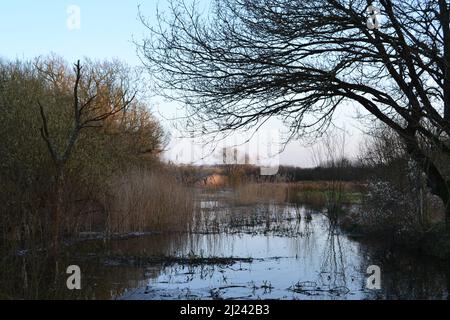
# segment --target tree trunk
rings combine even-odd
[[[450,235],[450,201],[448,201],[446,205],[445,212],[445,220],[447,233],[449,233]]]
[[[446,230],[450,235],[450,196],[449,183],[445,176],[441,172],[435,162],[428,156],[424,152],[420,147],[415,136],[415,129],[412,129],[413,131],[408,132],[408,135],[403,137],[408,153],[411,157],[421,168],[427,177],[427,185],[430,189],[431,193],[439,197],[443,202],[445,209],[445,222]]]
[[[60,222],[61,213],[63,206],[63,196],[64,182],[63,165],[57,165],[56,181],[55,196],[55,204],[53,212],[53,253],[56,258],[58,254],[59,244]]]

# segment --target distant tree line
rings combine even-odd
[[[244,182],[290,182],[313,181],[355,181],[362,182],[375,177],[381,177],[386,169],[386,165],[382,164],[372,164],[364,163],[359,160],[352,161],[343,159],[338,166],[325,163],[314,167],[305,168],[293,166],[280,166],[277,174],[272,176],[262,176],[260,167],[253,165],[244,164],[204,166],[197,168],[197,175],[204,171],[204,175],[209,175],[215,173],[213,172],[222,174],[230,179],[231,184],[234,180],[237,184],[239,181]]]
[[[377,174],[377,169],[378,168],[364,165],[358,162],[351,163],[349,160],[346,165],[338,167],[326,166],[319,166],[312,168],[302,168],[286,166],[280,167],[279,172],[280,175],[287,177],[288,181],[296,182],[301,181],[365,181]]]

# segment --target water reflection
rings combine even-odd
[[[385,299],[449,299],[450,266],[448,262],[441,261],[427,257],[405,252],[399,248],[394,248],[386,247],[377,243],[365,242],[361,242],[359,254],[365,259],[367,265],[379,265],[382,269],[382,283],[381,290],[373,293],[372,298]]]
[[[97,240],[87,241],[69,246],[60,262],[61,270],[56,286],[52,285],[49,262],[38,254],[12,255],[3,256],[0,292],[0,298],[50,299],[55,298],[105,299],[413,299],[447,299],[450,279],[449,266],[432,260],[414,256],[372,243],[353,239],[344,234],[322,214],[300,206],[290,205],[264,204],[238,207],[229,202],[211,199],[201,205],[202,209],[195,233],[152,234],[104,242]],[[77,292],[68,291],[65,287],[66,277],[63,266],[73,264],[80,265],[82,272],[82,290]],[[380,265],[382,272],[382,289],[377,291],[366,290],[366,270],[369,265]]]

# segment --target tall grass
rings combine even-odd
[[[115,173],[105,181],[100,181],[91,185],[87,185],[72,180],[66,184],[63,192],[64,200],[64,205],[61,223],[61,238],[67,240],[85,237],[84,233],[98,235],[102,234],[106,235],[148,231],[162,232],[169,231],[185,231],[190,229],[196,210],[193,191],[177,181],[175,175],[168,169],[158,165],[158,169],[138,168]],[[23,192],[19,201],[13,203],[5,208],[0,206],[0,248],[13,250],[49,247],[52,222],[51,213],[53,201],[52,193],[48,191],[43,194],[41,199],[32,197],[35,193]]]
[[[252,183],[241,185],[235,189],[235,199],[238,204],[248,205],[264,201],[287,202],[311,205],[319,208],[328,207],[332,208],[344,204],[351,204],[359,201],[364,185],[354,182],[333,182],[322,181],[318,182],[277,183]]]
[[[250,183],[246,184],[243,184],[235,188],[235,200],[236,204],[243,205],[250,205],[263,202],[275,202],[280,203],[286,201],[287,192],[287,184],[283,183],[276,184],[272,183]]]
[[[128,171],[112,179],[110,189],[104,200],[107,213],[106,222],[106,228],[109,233],[118,233],[152,231],[187,231],[191,226],[195,212],[195,204],[193,192],[177,182],[176,178],[168,172],[158,172],[141,169],[136,168]]]

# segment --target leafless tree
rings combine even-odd
[[[363,113],[374,117],[394,130],[401,138],[408,152],[427,175],[430,190],[442,199],[446,206],[447,225],[450,231],[450,179],[445,172],[450,154],[450,17],[449,3],[445,0],[380,0],[376,2],[365,0],[214,0],[209,16],[201,14],[198,4],[177,0],[172,0],[169,14],[158,14],[158,26],[152,27],[141,14],[143,23],[148,27],[150,34],[140,45],[141,57],[153,75],[160,94],[185,103],[188,108],[188,125],[201,131],[214,132],[244,128],[257,128],[269,118],[275,116],[281,118],[291,130],[291,138],[307,134],[320,134],[327,128],[338,108],[348,108],[350,104],[361,106]],[[371,5],[379,8],[379,28],[370,23],[374,17]]]
[[[38,100],[38,104],[42,121],[41,135],[47,146],[49,152],[54,163],[56,172],[55,177],[55,207],[53,213],[53,248],[56,254],[58,250],[60,221],[63,205],[64,171],[65,166],[71,156],[72,152],[82,130],[88,128],[100,128],[105,120],[127,109],[136,97],[136,92],[129,93],[125,90],[117,90],[114,98],[106,104],[98,101],[107,98],[101,92],[106,84],[94,74],[83,75],[83,69],[79,60],[74,66],[73,103],[72,107],[73,111],[73,124],[67,139],[60,147],[50,132],[46,113],[43,105]],[[39,70],[43,74],[46,70],[51,79],[56,77],[57,73],[54,72],[49,68]],[[62,82],[57,81],[58,85]]]

